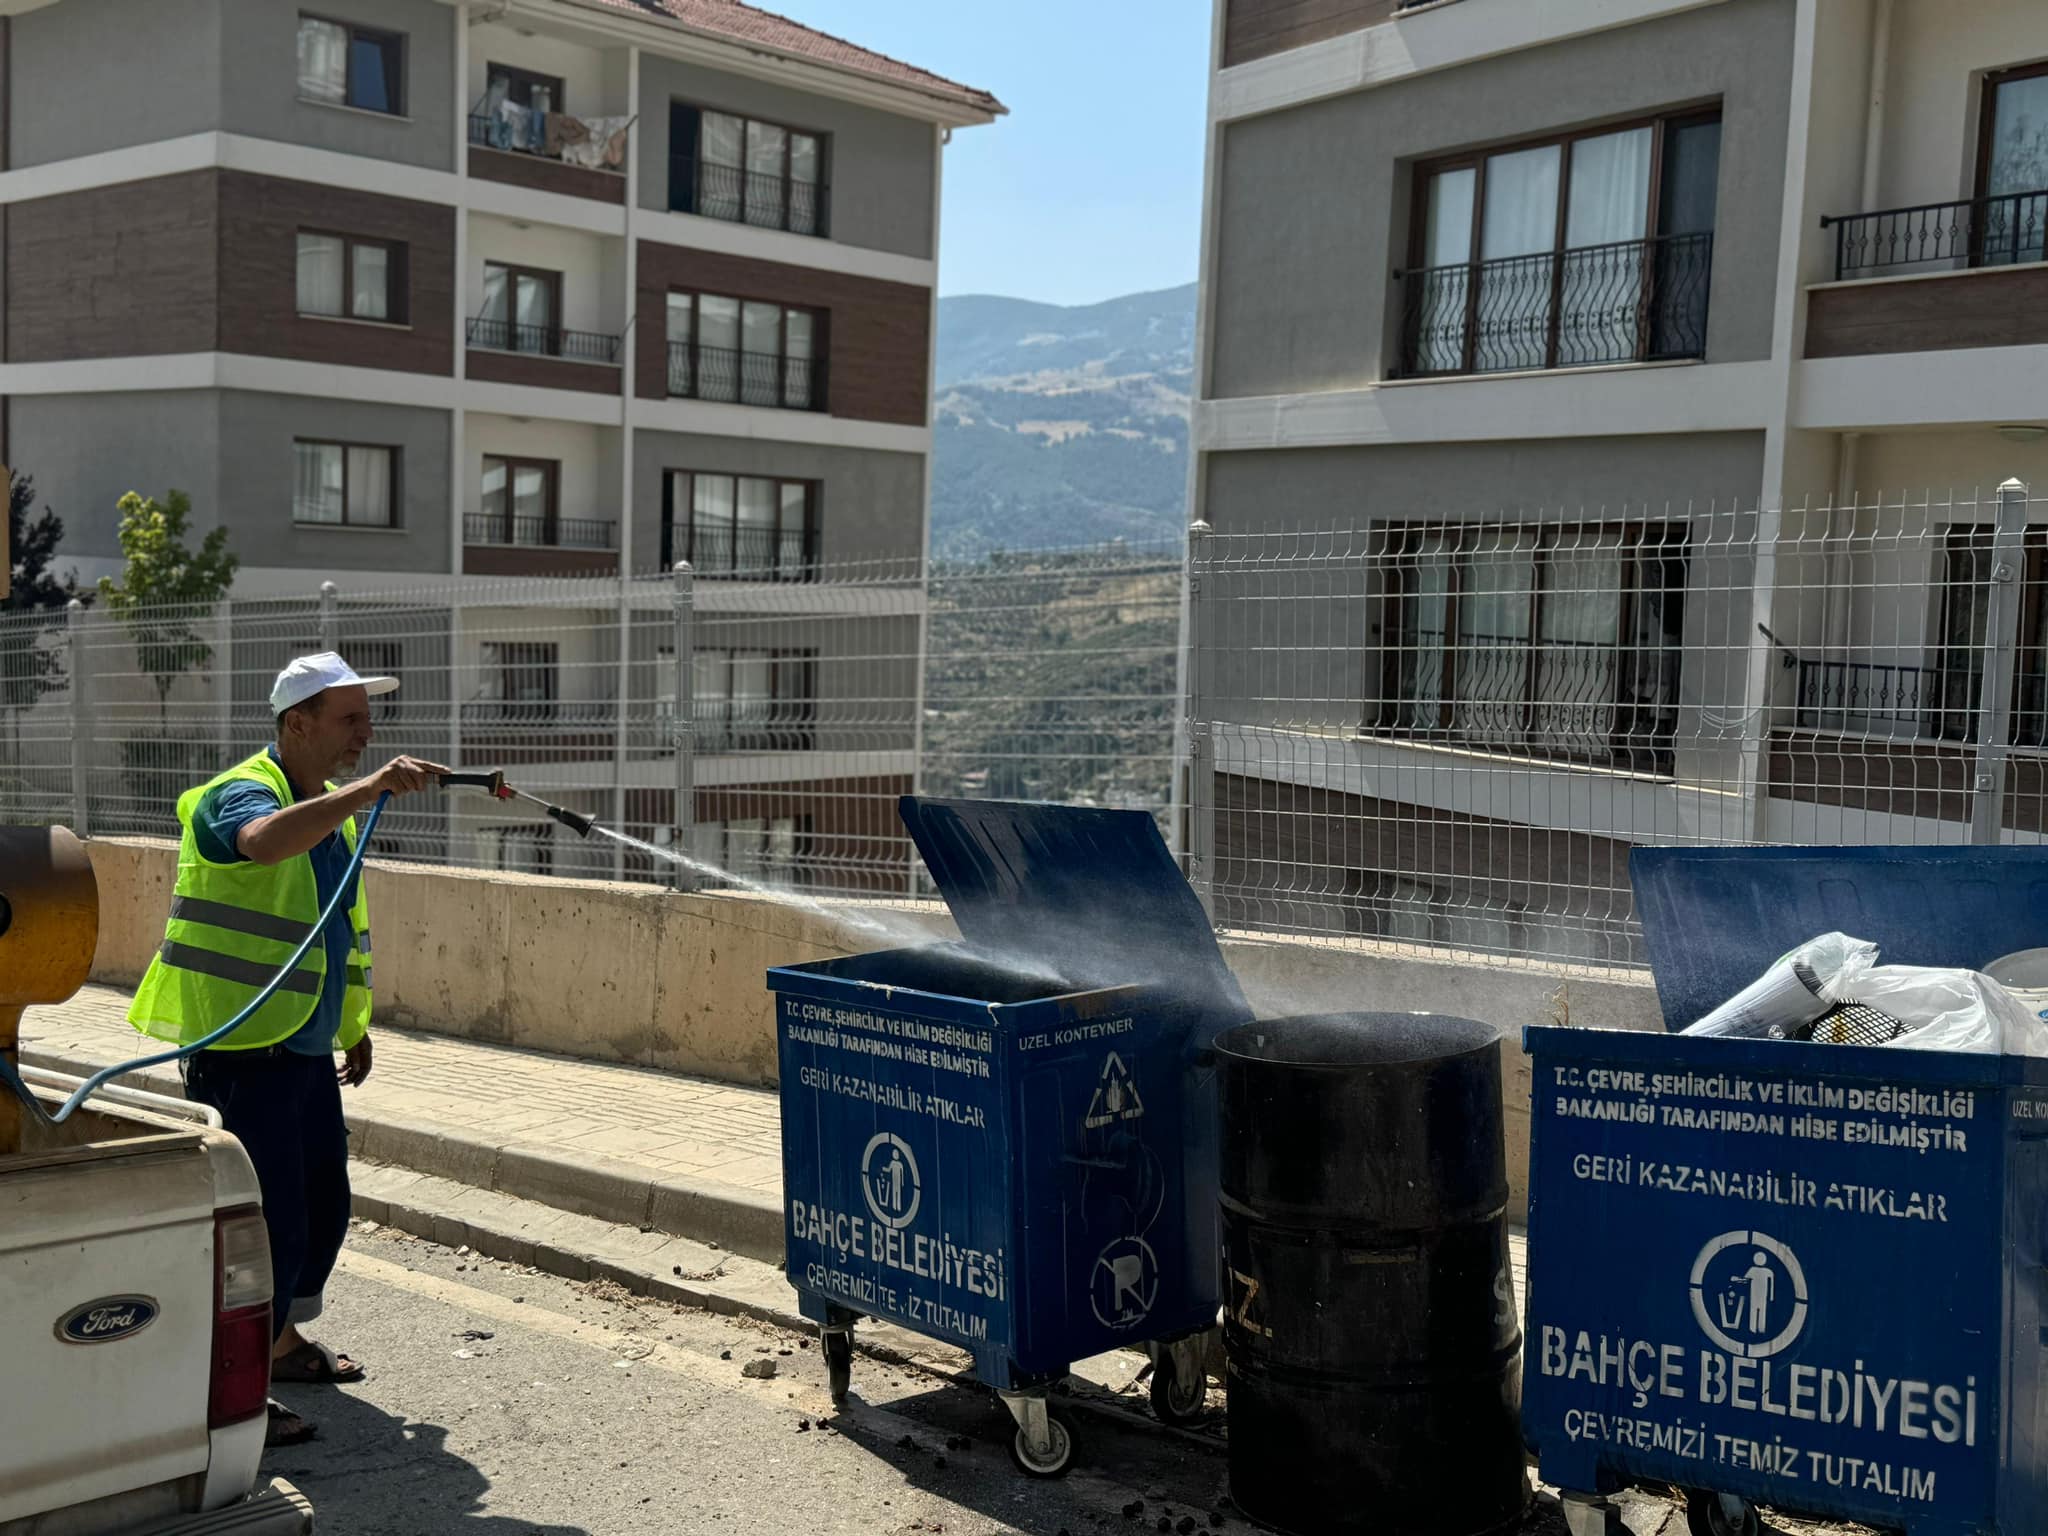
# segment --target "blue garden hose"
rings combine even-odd
[[[276,974],[245,1007],[209,1034],[184,1046],[105,1068],[85,1081],[55,1113],[48,1112],[4,1056],[0,1056],[0,1082],[4,1082],[44,1125],[62,1124],[87,1098],[112,1079],[150,1067],[187,1058],[225,1038],[262,1006],[293,972],[339,909],[341,900],[358,873],[373,833],[391,793],[382,793],[369,812],[344,875],[308,933]]]

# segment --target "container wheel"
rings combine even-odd
[[[1050,1440],[1050,1450],[1043,1458],[1034,1454],[1028,1444],[1024,1427],[1018,1426],[1011,1443],[1011,1457],[1019,1470],[1032,1477],[1049,1479],[1063,1476],[1070,1470],[1074,1446],[1074,1435],[1063,1417],[1048,1412],[1047,1424]]]
[[[1169,1352],[1163,1351],[1150,1382],[1150,1402],[1156,1417],[1165,1424],[1176,1426],[1188,1425],[1201,1415],[1207,1392],[1206,1378],[1198,1371],[1183,1374]]]
[[[1702,1491],[1692,1491],[1688,1494],[1687,1517],[1691,1536],[1759,1536],[1761,1529],[1760,1517],[1755,1507],[1734,1496]]]
[[[849,1390],[853,1350],[851,1332],[839,1329],[821,1329],[821,1349],[827,1366],[831,1399],[835,1406],[842,1406]]]

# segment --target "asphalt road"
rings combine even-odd
[[[603,1283],[585,1286],[468,1255],[386,1229],[353,1231],[314,1335],[366,1362],[370,1378],[349,1388],[280,1387],[277,1394],[321,1427],[317,1441],[271,1453],[265,1471],[285,1475],[313,1499],[320,1536],[698,1536],[994,1536],[1144,1536],[1147,1532],[1254,1531],[1229,1505],[1221,1442],[1088,1414],[1074,1417],[1079,1437],[1073,1472],[1057,1481],[1026,1479],[1009,1461],[1012,1420],[987,1391],[857,1355],[848,1405],[835,1413],[815,1342],[768,1327],[640,1299]],[[1668,1499],[1645,1492],[1626,1496],[1613,1536],[1685,1536],[1685,1513]],[[1517,1536],[1566,1536],[1554,1503],[1533,1508]],[[1851,1529],[1773,1520],[1764,1529],[1787,1536],[1850,1536]],[[743,1377],[747,1363],[773,1360],[774,1380]]]
[[[316,1442],[273,1452],[265,1465],[309,1494],[323,1536],[457,1532],[489,1536],[622,1536],[626,1533],[915,1533],[920,1536],[1156,1530],[1159,1518],[1208,1530],[1226,1489],[1220,1452],[1161,1431],[1082,1419],[1074,1472],[1058,1482],[1025,1480],[1009,1462],[1010,1418],[988,1393],[856,1357],[853,1396],[835,1415],[816,1345],[773,1330],[509,1268],[386,1231],[353,1233],[314,1335],[366,1362],[370,1379],[349,1388],[281,1387],[278,1394],[321,1428]],[[774,1381],[744,1379],[744,1364],[773,1359]],[[1223,1530],[1250,1529],[1225,1509]]]

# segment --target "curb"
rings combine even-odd
[[[608,1223],[672,1237],[694,1238],[771,1265],[783,1261],[784,1222],[779,1203],[759,1193],[708,1180],[686,1183],[653,1179],[637,1165],[600,1157],[573,1158],[552,1148],[492,1142],[357,1109],[347,1112],[352,1158],[408,1170]],[[22,1059],[30,1065],[83,1078],[104,1069],[107,1063],[59,1051],[23,1050]],[[172,1097],[183,1097],[182,1081],[174,1068],[151,1068],[116,1080]]]

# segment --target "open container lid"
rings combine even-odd
[[[903,796],[898,811],[966,941],[978,951],[1021,958],[1068,979],[1077,989],[1129,985],[1164,987],[1202,1005],[1251,1012],[1219,948],[1209,918],[1178,868],[1150,813],[1024,802],[972,801]]]
[[[2028,847],[1881,847],[1637,848],[1629,860],[1636,907],[1667,1027],[1681,1030],[1739,992],[1789,951],[1819,934],[1837,930],[1879,945],[1880,963],[1979,969],[2008,954],[2048,944],[2048,850]]]

